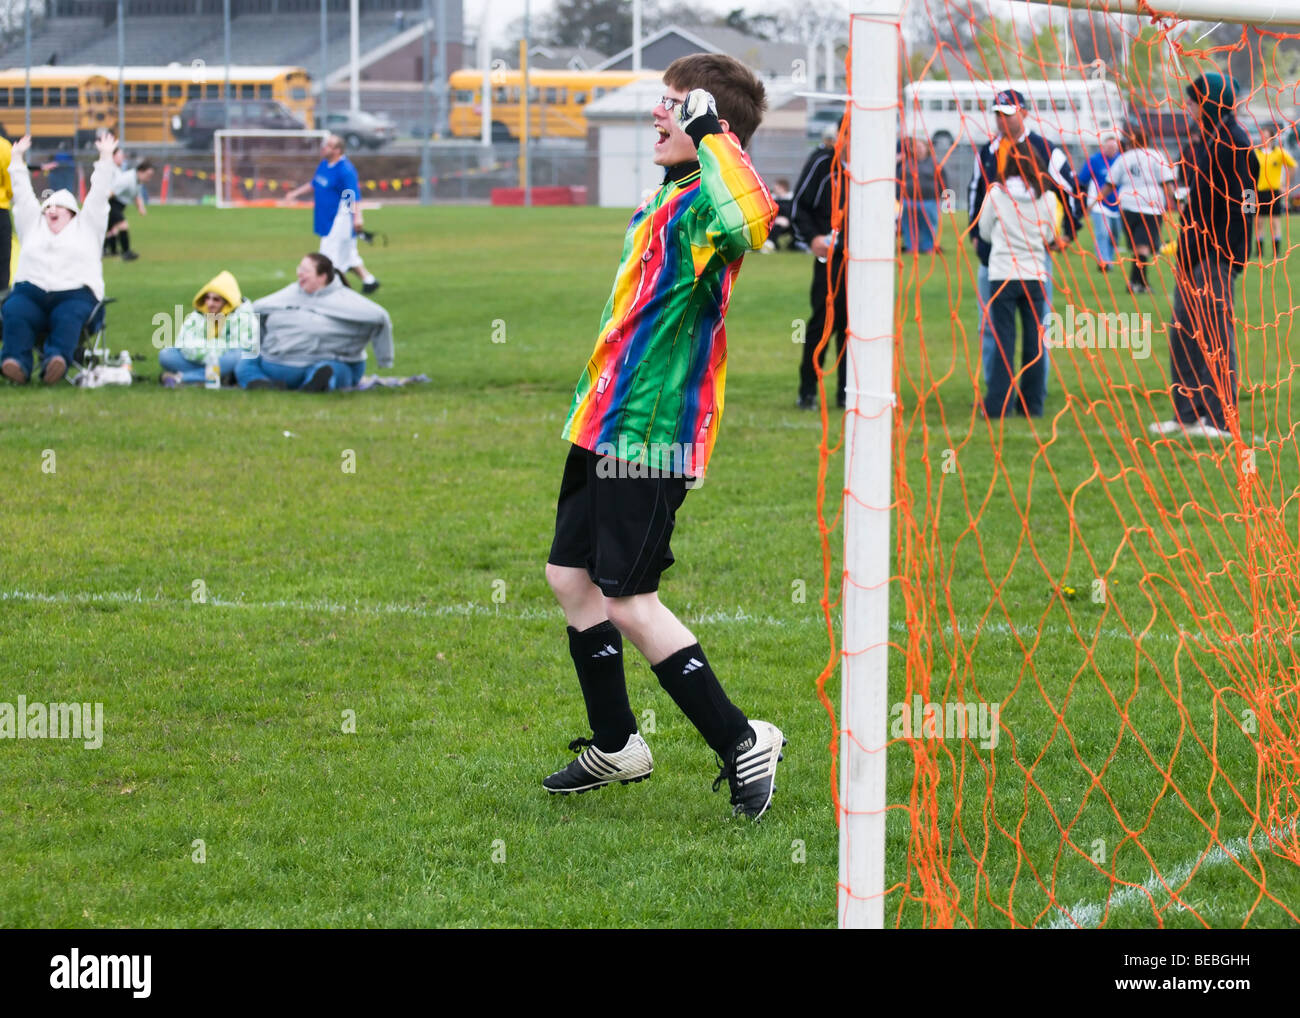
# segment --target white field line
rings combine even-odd
[[[1260,831],[1251,839],[1241,836],[1214,846],[1207,852],[1179,863],[1165,873],[1163,879],[1152,872],[1141,885],[1133,886],[1126,885],[1109,897],[1109,905],[1111,914],[1139,904],[1150,908],[1152,899],[1159,905],[1162,899],[1169,899],[1168,887],[1179,888],[1195,870],[1201,871],[1217,868],[1236,861],[1252,846],[1258,852],[1270,842],[1269,832]],[[1067,910],[1057,906],[1058,914],[1051,922],[1040,928],[1055,929],[1096,928],[1106,913],[1106,903],[1088,903],[1080,901]],[[1290,835],[1295,829],[1300,819],[1295,817],[1274,831],[1273,838],[1277,840]],[[1185,906],[1174,904],[1174,911],[1185,911]]]
[[[458,617],[498,617],[517,620],[562,619],[559,608],[503,609],[499,606],[469,602],[437,606],[384,602],[369,603],[310,600],[239,601],[209,596],[206,605],[223,608],[339,614],[402,615],[433,618]],[[145,595],[139,591],[97,593],[81,592],[48,594],[19,590],[0,591],[0,601],[62,605],[100,603],[180,606],[189,603],[189,599]],[[1162,880],[1153,873],[1139,887],[1125,886],[1109,898],[1111,911],[1147,902],[1147,892],[1158,901],[1166,885],[1179,887],[1197,865],[1198,857],[1175,865]],[[752,615],[742,611],[702,610],[686,616],[686,621],[696,624],[732,624],[757,623],[768,626],[824,624],[820,615],[812,612],[791,619]],[[1059,915],[1045,928],[1094,928],[1105,913],[1105,905],[1080,902],[1069,910],[1071,918],[1058,908]],[[1243,854],[1249,839],[1240,836],[1210,850],[1200,863],[1201,869],[1216,868]],[[1005,622],[988,622],[981,628],[984,633],[1011,635],[1014,629]],[[1132,641],[1132,635],[1122,629],[1102,629],[1102,637]],[[1184,636],[1171,633],[1152,633],[1143,639],[1165,642],[1180,641]],[[1064,626],[1050,626],[1041,631],[1043,635],[1072,636],[1073,632]],[[1254,837],[1254,848],[1261,849],[1268,839],[1263,831]],[[1017,634],[1031,637],[1040,631],[1032,627],[1017,627]],[[896,620],[891,626],[892,632],[905,632],[908,626]],[[1283,829],[1295,829],[1296,819]]]
[[[441,605],[428,605],[386,602],[344,602],[325,599],[252,601],[225,598],[208,594],[204,605],[224,608],[335,614],[403,615],[432,618],[451,617],[496,617],[511,620],[560,619],[562,615],[558,607],[505,608],[496,604],[464,602]],[[190,598],[147,595],[140,591],[46,593],[13,589],[0,591],[0,602],[66,605],[104,603],[178,607],[191,603]],[[825,625],[819,610],[789,617],[751,614],[742,609],[701,609],[684,613],[683,620],[696,624],[737,624],[754,623],[766,626],[784,626]],[[975,634],[1003,636],[1076,638],[1073,629],[1061,625],[1013,627],[1004,621],[990,621],[978,626],[972,621],[961,629],[968,640]],[[1185,638],[1196,639],[1197,634],[1183,630],[1179,633],[1165,632],[1148,633],[1140,640],[1165,643],[1180,642]],[[1134,635],[1120,628],[1106,627],[1099,632],[1101,638],[1134,642]],[[893,621],[890,630],[896,633],[908,632],[908,627],[904,621]],[[952,626],[943,626],[943,635],[952,636]],[[1092,630],[1079,626],[1086,637]]]

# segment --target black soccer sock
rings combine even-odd
[[[117,234],[106,238],[104,249],[106,255],[115,255],[117,252]]]
[[[725,760],[740,739],[749,729],[748,719],[728,698],[709,665],[700,645],[696,643],[672,655],[652,668],[660,683],[714,751]]]
[[[117,236],[122,252],[125,253],[130,252],[129,229],[123,229]]]
[[[570,651],[582,690],[594,743],[602,752],[616,752],[624,748],[630,736],[637,731],[636,721],[629,703],[624,676],[622,640],[619,630],[607,620],[579,633],[573,626],[567,627]]]
[[[1140,285],[1142,282],[1142,275],[1139,261],[1135,260],[1130,271],[1130,281],[1132,285]]]
[[[1137,264],[1137,268],[1139,281],[1144,287],[1148,286],[1147,269],[1149,263],[1139,260]]]
[[[1280,255],[1281,249],[1281,237],[1274,237],[1273,240],[1274,252],[1275,256]]]

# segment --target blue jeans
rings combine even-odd
[[[1115,262],[1117,249],[1122,233],[1122,219],[1117,216],[1110,216],[1095,210],[1091,212],[1096,255],[1100,264],[1109,266]]]
[[[3,321],[3,345],[0,349],[0,360],[13,359],[20,364],[25,374],[31,376],[33,365],[33,351],[38,337],[45,335],[43,362],[48,363],[54,356],[60,356],[70,365],[82,331],[98,300],[89,287],[60,291],[46,291],[27,282],[18,282],[0,308]]]
[[[933,252],[938,223],[938,208],[936,200],[914,200],[906,199],[902,201],[901,216],[901,224],[904,249],[924,254]]]
[[[986,382],[991,377],[998,349],[992,321],[988,310],[991,290],[988,277],[988,266],[981,264],[977,274],[977,286],[981,318],[982,368]],[[1052,309],[1053,269],[1052,263],[1049,258],[1046,264],[1046,280],[1042,285],[1042,301],[1040,309],[1040,321],[1045,322]],[[1048,349],[1044,344],[1041,348],[1042,369],[1041,378],[1038,382],[1040,387],[1035,396],[1039,406],[1045,404],[1050,361]]]
[[[992,298],[989,313],[995,338],[995,355],[991,370],[986,377],[985,413],[991,418],[999,418],[1020,408],[1030,416],[1040,417],[1043,412],[1042,393],[1045,387],[1041,377],[1045,372],[1041,326],[1042,292],[1043,284],[1037,280],[991,281]],[[1022,336],[1021,371],[1018,386],[1015,382],[1017,316],[1020,321]]]
[[[179,348],[168,347],[159,351],[158,358],[159,364],[163,371],[179,373],[184,384],[202,384],[207,381],[204,360],[192,360],[186,357]],[[227,350],[220,355],[220,372],[223,377],[234,373],[236,365],[243,355],[240,350]]]
[[[298,389],[321,368],[327,365],[334,370],[328,387],[330,391],[342,388],[353,388],[358,384],[364,372],[366,361],[345,362],[336,360],[323,360],[306,367],[298,367],[281,364],[259,357],[241,357],[235,365],[234,372],[238,385],[245,389],[255,378],[283,383],[287,389],[294,390]]]

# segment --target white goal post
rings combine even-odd
[[[839,840],[838,921],[841,928],[882,928],[884,924],[889,622],[893,453],[895,256],[894,251],[894,151],[898,140],[900,23],[907,0],[848,0],[852,29],[850,116],[847,296],[847,415],[845,425],[845,488],[854,493],[844,501],[844,578],[839,756]],[[1023,0],[1104,13],[1243,24],[1300,25],[1300,4],[1293,0]]]
[[[219,129],[213,134],[215,200],[218,208],[245,207],[258,204],[269,204],[307,179],[321,157],[320,145],[330,132],[320,130]]]

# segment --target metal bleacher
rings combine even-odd
[[[126,18],[125,57],[126,65],[162,65],[202,60],[210,66],[224,63],[224,36],[221,17],[208,15],[177,16],[141,15]],[[314,78],[319,77],[320,59],[319,16],[312,14],[241,14],[231,22],[231,61],[243,65],[288,65],[305,67]],[[32,35],[32,65],[43,65],[53,60],[60,65],[116,65],[119,59],[116,23],[96,18],[59,18]],[[363,54],[398,34],[392,11],[364,12],[359,19],[360,50]],[[327,24],[327,65],[332,71],[346,64],[349,57],[349,26],[347,17],[332,11]],[[24,47],[20,36],[16,44],[0,50],[0,67],[24,67]]]

